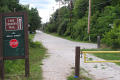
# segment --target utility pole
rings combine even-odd
[[[90,26],[91,14],[91,0],[89,0],[89,7],[88,20],[88,30],[89,40],[90,42]]]
[[[56,5],[59,5],[58,14],[58,18],[60,22],[60,4],[61,6],[60,2],[62,1],[59,1],[59,4]]]
[[[72,0],[70,0],[70,23],[72,20],[72,11],[73,5]]]

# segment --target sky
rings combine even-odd
[[[59,8],[59,5],[58,4],[60,3],[56,2],[54,1],[56,0],[20,0],[20,4],[26,5],[29,4],[30,8],[32,7],[37,8],[38,11],[40,16],[42,19],[42,23],[48,22],[49,20],[50,15],[54,12],[55,12],[55,10]],[[61,6],[62,6],[62,5],[61,4]]]

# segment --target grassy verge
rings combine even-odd
[[[42,69],[41,71],[42,59],[45,57],[46,49],[42,46],[43,45],[38,42],[28,42],[33,45],[29,47],[29,51],[30,65],[30,76],[29,78],[25,78],[24,75],[25,71],[24,73],[25,66],[24,68],[24,60],[19,60],[9,61],[5,61],[5,73],[6,71],[5,79],[10,80],[42,80]],[[30,39],[32,39],[34,36],[35,35],[30,35]]]
[[[93,79],[89,78],[89,73],[85,70],[82,68],[81,67],[80,76],[79,78],[74,78],[74,73],[70,76],[69,76],[67,80],[91,80]],[[85,75],[86,75],[86,76],[85,77]]]
[[[57,37],[62,37],[60,38],[66,39],[72,41],[80,42],[85,43],[92,43],[87,41],[82,41],[75,39],[73,39],[69,36],[63,36],[59,35],[56,33],[47,33]]]
[[[98,53],[100,54],[95,53],[97,54],[92,54],[100,58],[107,60],[120,60],[120,54],[116,53],[106,53],[108,54],[104,53]],[[99,49],[81,49],[84,51],[120,51],[119,49],[112,49],[108,48],[104,49],[106,48],[102,49],[103,48]],[[115,63],[119,65],[120,65],[120,63]]]

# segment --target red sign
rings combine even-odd
[[[23,29],[22,26],[22,17],[8,17],[6,18],[5,19],[5,30],[9,31],[18,30],[22,30]]]
[[[19,43],[16,39],[11,39],[10,42],[9,42],[11,47],[13,48],[17,48]]]

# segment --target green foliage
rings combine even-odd
[[[77,18],[81,18],[84,17],[88,7],[88,0],[76,0],[74,8],[74,10],[73,10],[75,15]]]
[[[84,18],[79,20],[78,20],[76,24],[73,26],[73,27],[74,32],[73,30],[74,34],[73,32],[73,38],[79,40],[83,40],[85,35],[86,35],[87,29],[87,22],[86,18]],[[85,33],[85,31],[86,31],[86,32]]]
[[[0,7],[0,12],[10,12],[10,9],[9,11],[8,6],[2,6],[4,7]]]
[[[17,72],[16,73],[16,74],[21,73],[23,73],[24,67],[24,66],[20,64],[24,64],[24,60],[15,60],[13,61],[5,61],[5,72],[10,74],[11,73]]]
[[[94,11],[99,10],[101,13],[102,9],[103,11],[105,7],[111,5],[112,0],[93,0],[92,3],[92,12],[96,12]]]
[[[35,42],[31,41],[33,42],[30,42],[30,47],[35,48],[41,48],[41,44],[38,42],[37,41]]]
[[[66,31],[64,35],[67,36],[73,37],[72,36],[73,28],[72,24],[73,26],[74,22],[70,23],[69,24],[68,22]]]
[[[41,24],[41,18],[39,16],[38,10],[35,8],[31,8],[31,10],[29,12],[29,22],[30,26],[29,29],[30,33],[35,32],[35,30],[40,28]]]
[[[65,31],[66,32],[68,20],[64,20],[59,26],[57,32],[59,35],[64,35]]]
[[[0,0],[0,13],[14,12],[14,8],[16,11],[16,12],[25,11],[28,13],[28,19],[29,17],[28,21],[30,25],[29,29],[30,33],[31,33],[35,32],[35,30],[40,28],[41,26],[41,19],[39,15],[38,10],[35,8],[33,8],[29,9],[29,5],[23,5],[19,4],[19,0]]]
[[[93,80],[85,76],[81,75],[80,76],[79,78],[74,78],[73,74],[72,76],[69,76],[67,80]],[[81,74],[81,73],[80,72],[80,74]]]
[[[119,47],[119,41],[120,43],[119,34],[119,25],[117,25],[118,27],[111,28],[114,27],[111,25],[115,24],[115,21],[119,19],[120,19],[120,0],[114,0],[116,1],[110,0],[92,0],[91,3],[92,4],[91,15],[90,33],[89,35],[87,34],[88,20],[88,6],[89,0],[75,0],[73,9],[69,9],[70,4],[59,9],[53,14],[50,20],[50,22],[48,22],[46,27],[45,28],[46,31],[49,32],[58,33],[60,35],[68,37],[72,39],[83,41],[87,41],[89,40],[88,36],[90,35],[91,40],[92,42],[96,42],[97,40],[97,36],[100,36],[102,40],[102,43],[115,48],[115,47]],[[69,20],[69,21],[67,22],[63,21],[65,20]],[[72,20],[70,21],[70,18]]]
[[[59,31],[62,31],[59,29],[64,29],[62,33],[65,32],[66,29],[65,29],[67,25],[68,21],[67,17],[69,16],[69,11],[67,7],[63,7],[59,10],[56,10],[56,11],[52,16],[49,23],[46,23],[45,31],[48,32],[52,32],[50,33],[54,32],[52,33],[56,32],[57,34],[57,32],[61,34]],[[66,26],[65,27],[65,25],[66,25]]]
[[[120,48],[120,20],[116,20],[114,23],[114,27],[113,25],[114,28],[105,34],[103,40],[102,38],[102,42],[108,46],[110,46],[114,48]]]
[[[100,11],[96,11],[96,13],[92,16],[91,25],[91,35],[90,33],[91,37],[91,39],[94,43],[95,42],[97,37],[96,36],[100,35],[102,39],[104,36],[103,35],[107,32],[108,32],[112,29],[111,25],[112,25],[115,19],[119,18],[120,13],[119,15],[120,12],[119,11],[120,8],[118,6],[112,7],[114,6],[107,6],[107,8],[106,6],[104,10],[101,14]]]
[[[57,25],[55,24],[48,24],[45,29],[46,32],[57,32]]]

